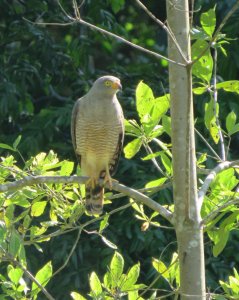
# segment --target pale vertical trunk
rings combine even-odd
[[[170,63],[169,68],[169,77],[171,101],[172,133],[173,170],[174,174],[173,178],[173,186],[175,209],[175,217],[174,222],[176,230],[179,254],[180,272],[180,299],[185,300],[197,300],[206,299],[205,282],[204,252],[203,245],[203,231],[200,225],[200,214],[197,202],[197,193],[196,172],[195,149],[193,113],[192,90],[191,66],[185,62],[178,50],[173,41],[169,37],[168,44],[168,52],[169,58],[177,62],[185,63],[185,67]],[[167,12],[168,24],[188,61],[191,59],[190,46],[189,9],[187,0],[171,0],[167,2]]]

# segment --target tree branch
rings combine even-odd
[[[203,184],[199,190],[198,195],[198,200],[200,209],[201,208],[205,196],[207,192],[212,181],[214,180],[218,173],[222,172],[222,171],[232,167],[234,167],[237,165],[239,165],[239,160],[235,160],[237,161],[228,162],[228,161],[220,163],[218,166],[213,169],[205,179]],[[239,169],[239,166],[238,167]]]
[[[23,187],[32,185],[36,184],[49,183],[53,183],[57,184],[61,183],[66,184],[74,183],[83,184],[90,178],[82,176],[27,176],[23,178],[23,179],[8,183],[0,185],[0,192],[5,192],[14,191]],[[136,190],[135,190],[117,182],[113,181],[112,186],[113,190],[117,191],[134,199],[135,201],[140,202],[147,206],[156,211],[165,218],[172,224],[172,218],[173,214],[168,210],[164,207],[145,195]],[[108,187],[108,185],[105,186]]]
[[[175,37],[173,33],[168,26],[167,26],[161,21],[150,11],[148,9],[140,0],[135,0],[138,5],[150,16],[153,20],[163,28],[174,43],[185,63],[187,63],[187,60],[184,54]]]
[[[73,6],[75,13],[75,17],[73,17],[68,14],[67,13],[62,6],[58,0],[58,4],[64,15],[71,21],[67,23],[53,23],[37,22],[33,22],[25,18],[22,18],[25,20],[33,24],[38,25],[45,25],[64,26],[71,25],[74,23],[79,23],[88,27],[93,30],[95,30],[112,37],[136,49],[155,57],[158,59],[163,59],[174,64],[176,64],[180,66],[185,67],[187,63],[182,63],[174,61],[156,52],[150,50],[146,48],[129,41],[126,39],[116,34],[106,30],[102,28],[83,20],[80,15],[80,12],[75,0],[73,0]]]

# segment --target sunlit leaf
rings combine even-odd
[[[139,263],[130,268],[130,269],[126,276],[126,277],[121,287],[121,290],[124,291],[128,290],[129,289],[136,283],[139,276],[140,270],[140,265]]]
[[[110,215],[108,214],[106,214],[103,219],[100,223],[100,225],[99,232],[102,233],[103,231],[109,224],[108,222],[109,218]]]
[[[229,92],[233,92],[239,94],[239,81],[235,80],[230,80],[232,81],[227,81],[219,83],[218,82],[216,86],[217,88],[218,89],[223,89],[225,91]]]
[[[211,55],[210,50],[208,47],[208,43],[206,41],[202,40],[197,40],[192,46],[192,59],[194,60],[199,59],[194,63],[192,71],[193,75],[209,84],[212,76],[213,64],[213,60]]]
[[[201,14],[200,21],[201,24],[204,31],[205,31],[211,38],[215,29],[216,23],[216,21],[215,8],[211,9],[210,9],[206,12]]]
[[[124,148],[124,153],[126,158],[129,159],[130,159],[135,156],[138,151],[139,151],[141,146],[142,146],[142,140],[138,138],[135,139],[127,144]]]
[[[230,133],[234,128],[236,123],[236,119],[237,119],[236,115],[233,111],[229,113],[226,118],[226,128],[229,134],[230,134]]]
[[[125,118],[124,122],[125,128],[125,132],[128,133],[133,134],[131,135],[139,136],[141,132],[140,127],[135,120],[126,120]]]
[[[42,267],[37,273],[35,277],[35,278],[43,287],[46,286],[46,285],[51,278],[52,274],[52,265],[50,260],[49,262]],[[34,299],[36,299],[36,296],[41,290],[36,284],[34,281],[32,284],[31,293],[33,297],[34,295]]]
[[[141,81],[137,86],[136,91],[136,105],[137,111],[141,120],[141,123],[146,123],[150,121],[150,113],[153,106],[153,104],[154,96],[151,88],[146,84]]]
[[[70,294],[73,300],[88,300],[79,294],[80,293],[75,292],[71,292],[71,294]]]
[[[160,186],[164,184],[167,179],[168,178],[163,177],[163,178],[158,179],[148,182],[145,186],[145,188],[152,188]]]
[[[22,276],[24,272],[23,270],[17,267],[15,269],[12,265],[8,265],[8,269],[7,267],[8,272],[8,276],[12,282],[16,285],[18,285],[19,281]]]
[[[167,116],[168,115],[164,115],[162,118],[162,124],[165,132],[170,136],[171,136],[171,117]]]
[[[45,209],[47,202],[48,201],[39,201],[37,202],[36,202],[32,205],[31,210],[31,216],[36,217],[41,216],[43,213]]]
[[[111,283],[115,286],[117,286],[117,282],[118,283],[121,276],[123,272],[124,262],[124,260],[122,256],[117,252],[116,251],[111,261],[110,266],[110,273],[112,277],[113,282]]]
[[[90,284],[91,289],[95,297],[96,296],[97,296],[102,293],[102,287],[99,279],[96,273],[94,272],[92,272],[90,276],[89,282]]]
[[[157,272],[161,274],[164,278],[169,279],[170,276],[169,273],[167,266],[160,260],[153,258],[153,259],[152,263],[154,268],[155,268]]]

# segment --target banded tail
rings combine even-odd
[[[86,184],[86,209],[89,214],[93,215],[97,214],[98,215],[102,213],[103,211],[103,205],[104,187],[97,183],[93,188],[91,183],[88,184]]]

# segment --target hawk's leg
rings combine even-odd
[[[86,186],[90,186],[92,190],[93,189],[94,189],[96,185],[97,180],[93,177],[90,177],[85,183]]]
[[[106,172],[104,180],[104,184],[108,183],[110,191],[111,189],[112,191],[112,181],[118,181],[114,179],[113,179],[110,174],[108,164],[106,167]]]

